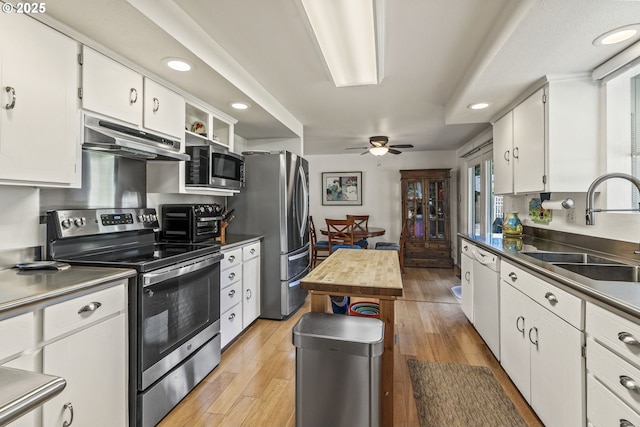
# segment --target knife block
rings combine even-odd
[[[219,235],[216,239],[216,241],[219,241],[222,245],[226,244],[226,228],[228,225],[229,224],[221,220],[220,227],[220,237]]]

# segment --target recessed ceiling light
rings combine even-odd
[[[250,106],[248,103],[242,102],[231,102],[229,105],[233,108],[239,110],[245,110],[251,107]]]
[[[177,58],[164,58],[162,61],[163,63],[172,69],[178,71],[188,71],[192,69],[192,65],[190,63],[183,59]]]
[[[474,110],[480,110],[488,108],[491,104],[487,102],[479,102],[481,103],[476,103],[468,105],[467,108]]]
[[[638,35],[640,28],[640,24],[633,24],[614,29],[607,32],[597,37],[592,43],[596,46],[605,46],[620,43],[624,41],[628,40]]]

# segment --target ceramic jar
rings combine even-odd
[[[508,212],[505,216],[503,223],[503,227],[502,227],[504,235],[521,235],[523,231],[523,227],[519,218],[517,212]]]

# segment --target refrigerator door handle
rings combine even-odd
[[[303,196],[302,194],[303,213],[301,218],[299,218],[299,224],[301,241],[304,241],[304,237],[307,223],[308,213],[308,202],[307,202],[309,194],[306,181],[306,177],[304,169],[302,165],[300,165],[298,170]],[[300,203],[300,197],[296,200]]]

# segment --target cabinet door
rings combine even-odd
[[[531,338],[531,397],[530,404],[544,424],[548,426],[572,426],[585,425],[584,414],[584,378],[585,370],[582,355],[582,332],[576,329],[538,304],[531,301],[531,321],[527,327],[527,332],[532,327]]]
[[[513,155],[512,151],[513,147],[513,112],[511,111],[495,122],[493,128],[493,145],[494,167],[494,194],[508,194],[513,192]]]
[[[143,124],[145,128],[156,131],[179,138],[184,137],[185,115],[185,102],[183,97],[159,84],[145,77],[144,82],[144,105]]]
[[[0,86],[0,179],[22,182],[27,181],[66,187],[76,183],[76,164],[80,158],[80,149],[77,138],[77,88],[78,82],[77,43],[69,38],[25,15],[17,14],[0,14],[0,33],[4,35],[0,40]]]
[[[545,89],[540,89],[516,107],[513,111],[513,138],[514,142],[513,153],[513,192],[518,193],[544,191],[545,185],[543,180],[545,173],[545,115],[543,98]]]
[[[243,329],[248,327],[260,314],[260,257],[255,257],[243,262]]]
[[[506,372],[528,402],[530,402],[530,345],[527,332],[530,328],[531,320],[528,315],[527,310],[531,300],[519,291],[503,280],[500,285],[500,324],[501,364]]]
[[[472,270],[473,262],[472,258],[464,253],[464,246],[470,247],[464,240],[462,244],[463,248],[463,252],[461,256],[461,275],[462,297],[462,310],[472,324],[474,320],[473,313],[473,274]]]
[[[43,347],[43,373],[64,377],[67,383],[63,392],[43,405],[43,426],[62,426],[64,421],[70,421],[70,409],[64,409],[65,404],[71,403],[73,410],[73,425],[101,427],[127,426],[128,403],[127,382],[128,375],[127,358],[126,323],[124,313]]]
[[[404,186],[405,196],[405,211],[403,215],[407,218],[408,222],[407,235],[407,240],[424,240],[425,232],[423,194],[423,180],[419,179],[407,179]]]
[[[83,50],[82,83],[83,92],[82,103],[83,108],[139,126],[142,126],[143,92],[143,79],[141,75],[134,71],[84,46]]]

